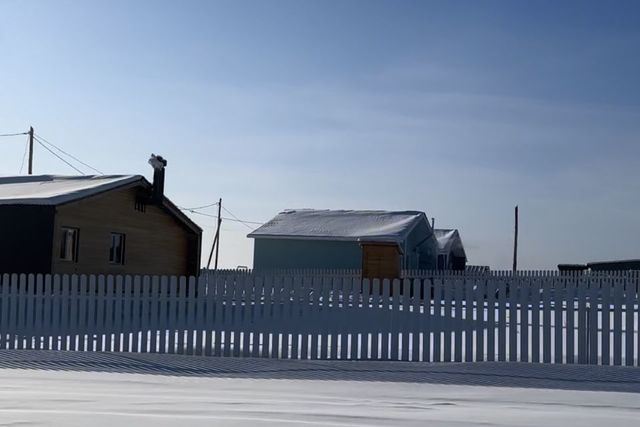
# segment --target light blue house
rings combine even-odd
[[[438,244],[425,213],[417,211],[374,211],[298,209],[284,211],[247,236],[254,239],[254,270],[304,269],[361,269],[363,265],[363,245],[396,245],[399,265],[403,269],[436,269]]]

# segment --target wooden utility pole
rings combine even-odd
[[[220,228],[222,220],[221,216],[222,200],[220,197],[218,204],[218,208],[217,225],[216,232],[214,238],[207,265],[207,269],[209,269],[213,256],[215,249],[215,258],[214,271],[217,270],[218,262],[219,246]]]
[[[518,239],[518,207],[516,204],[515,209],[515,226],[514,243],[513,264],[513,272],[517,271],[517,261]]]
[[[33,170],[33,151],[34,135],[34,131],[33,127],[30,126],[29,133],[28,131],[29,139],[29,149],[28,170],[28,174],[32,176]]]
[[[220,197],[218,205],[218,218],[216,234],[216,251],[215,256],[214,271],[217,271],[218,267],[218,259],[220,243],[220,228],[222,220],[221,213],[222,204],[222,200]]]

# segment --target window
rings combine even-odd
[[[67,261],[77,262],[78,254],[78,242],[79,230],[76,228],[63,227],[61,231],[60,259]]]
[[[113,264],[124,264],[125,256],[125,235],[120,233],[111,233],[111,242],[109,256],[109,262]]]

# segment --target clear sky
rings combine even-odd
[[[470,262],[505,269],[511,264],[514,204],[520,205],[520,267],[525,268],[555,268],[556,263],[640,257],[640,1],[301,1],[31,1],[0,0],[0,133],[23,131],[31,124],[41,136],[107,173],[152,175],[147,159],[152,151],[168,158],[166,194],[181,206],[205,205],[223,197],[223,204],[237,216],[250,221],[266,221],[285,208],[424,210],[439,226],[460,228]],[[252,265],[252,244],[242,223],[223,222],[221,245],[221,266]],[[20,168],[25,138],[0,138],[0,175],[16,175]],[[75,172],[37,146],[34,172],[64,174]],[[203,253],[209,250],[215,219],[192,216],[205,229]]]

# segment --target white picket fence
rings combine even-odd
[[[170,353],[201,355],[306,359],[355,359],[421,361],[513,361],[543,363],[581,363],[637,366],[640,350],[638,276],[605,274],[577,276],[526,274],[491,276],[464,275],[408,278],[403,280],[364,280],[354,277],[300,275],[266,276],[250,273],[218,272],[195,277],[2,275],[0,285],[0,349],[33,349]]]

